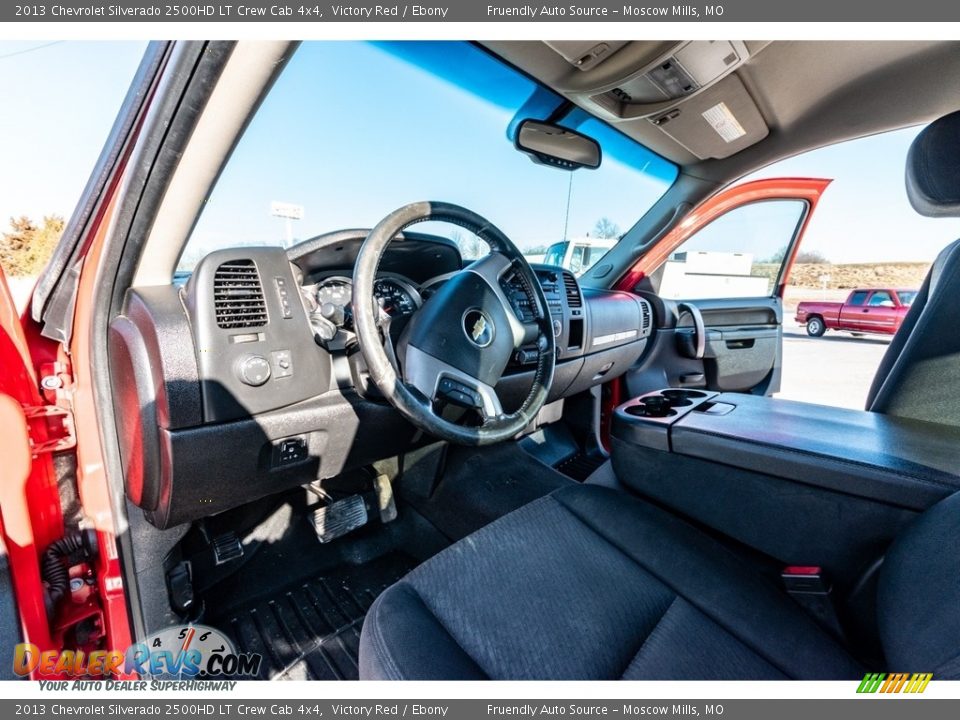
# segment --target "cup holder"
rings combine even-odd
[[[666,418],[678,415],[677,408],[686,408],[694,405],[696,401],[708,397],[708,393],[697,390],[681,389],[667,389],[655,394],[640,398],[636,403],[625,408],[625,412],[634,416],[652,418]]]
[[[677,414],[677,411],[669,408],[665,410],[652,410],[642,404],[638,405],[632,405],[625,410],[628,415],[634,415],[637,417],[671,417]]]
[[[634,415],[648,417],[668,417],[677,413],[671,409],[673,403],[671,399],[658,395],[652,395],[640,400],[639,403],[628,408],[627,412]]]
[[[692,399],[703,398],[708,395],[704,392],[696,390],[682,389],[668,389],[663,391],[659,394],[672,400],[688,400]]]

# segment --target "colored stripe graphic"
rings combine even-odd
[[[864,677],[860,685],[857,690],[857,693],[875,693],[879,688],[881,683],[886,677],[886,675],[882,673],[867,673]]]
[[[922,673],[918,674],[914,674],[908,687],[905,691],[909,693],[923,693],[932,678],[932,673]]]
[[[890,674],[884,673],[867,673],[862,680],[856,692],[863,694],[870,694],[874,693],[889,694],[905,693],[916,694],[923,693],[932,678],[932,673],[894,673]]]

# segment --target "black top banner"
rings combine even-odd
[[[4,4],[0,8],[0,22],[415,22],[622,22],[633,23],[666,22],[941,22],[960,21],[960,3],[947,3],[942,0],[843,0],[804,0],[800,2],[777,2],[773,0],[729,0],[713,3],[672,3],[654,0],[622,1],[600,0],[554,3],[486,2],[482,0],[458,0],[444,4],[428,0],[424,3],[314,2],[310,0],[290,2],[153,2],[149,0],[37,0],[29,3]]]

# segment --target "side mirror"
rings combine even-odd
[[[582,168],[596,169],[601,163],[601,148],[595,140],[572,130],[553,124],[528,119],[521,122],[517,130],[515,144],[518,149],[528,154],[534,162],[570,171]]]

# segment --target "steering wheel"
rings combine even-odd
[[[533,269],[515,245],[502,232],[480,215],[457,205],[437,202],[420,202],[404,206],[384,218],[367,236],[357,256],[353,278],[355,300],[353,304],[354,323],[359,345],[370,376],[382,395],[413,425],[441,439],[464,445],[485,445],[512,438],[532,421],[545,402],[553,380],[555,364],[555,340],[547,302]],[[375,303],[364,300],[374,297],[374,284],[381,259],[390,241],[408,226],[425,221],[440,221],[455,224],[472,232],[489,244],[491,252],[447,280],[409,320],[397,343],[396,354],[399,368],[392,363],[384,346],[389,339]],[[536,343],[537,361],[531,389],[519,409],[506,415],[494,389],[516,348]],[[512,269],[529,300],[535,320],[526,322],[517,317],[499,282]],[[467,426],[448,420],[434,409],[437,399],[478,410],[483,419],[481,425]]]

